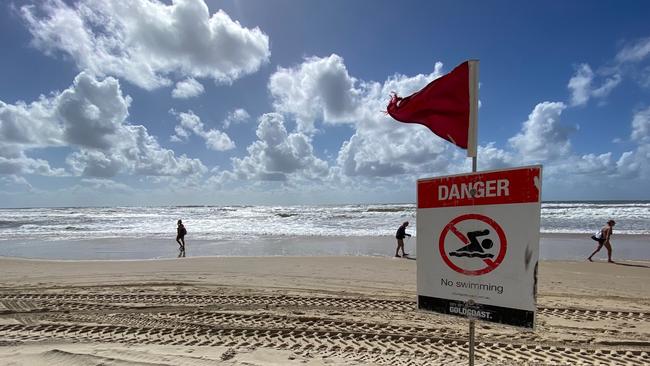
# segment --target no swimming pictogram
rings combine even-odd
[[[439,241],[439,249],[442,259],[451,269],[462,274],[476,276],[486,274],[498,267],[505,257],[507,246],[506,236],[501,226],[489,217],[479,214],[464,214],[453,219],[442,230]]]

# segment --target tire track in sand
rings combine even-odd
[[[329,331],[294,329],[265,329],[215,326],[187,327],[134,327],[122,325],[87,325],[53,324],[31,325],[13,324],[0,326],[0,333],[9,340],[18,339],[22,341],[65,340],[76,342],[107,342],[187,346],[225,346],[233,348],[256,348],[261,347],[293,351],[299,354],[311,352],[384,364],[395,364],[424,365],[439,359],[450,358],[464,358],[468,344],[464,340],[432,336],[417,336],[383,333],[370,333],[362,331]],[[585,364],[636,365],[650,363],[650,354],[646,351],[630,349],[597,349],[509,343],[505,342],[479,342],[476,348],[476,358],[481,361],[520,361],[545,363],[581,365]]]
[[[12,310],[20,311],[21,307],[12,307],[11,302],[19,302],[23,304],[22,309],[27,310],[25,304],[30,301],[39,306],[54,310],[65,309],[70,310],[73,303],[78,307],[72,310],[93,309],[118,309],[119,305],[138,304],[161,306],[176,305],[203,306],[235,306],[239,308],[245,307],[328,308],[391,311],[399,312],[415,310],[417,305],[414,301],[361,298],[293,296],[225,295],[175,295],[145,294],[46,294],[38,293],[26,294],[0,294],[0,303]],[[603,320],[650,321],[650,312],[630,311],[614,311],[550,307],[538,307],[537,314],[541,316],[558,317],[566,319],[579,321],[586,320],[590,321]]]

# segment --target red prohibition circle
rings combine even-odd
[[[507,246],[506,236],[502,228],[492,219],[486,216],[478,214],[465,214],[455,218],[444,227],[441,233],[439,241],[439,251],[444,262],[453,270],[462,274],[476,276],[488,273],[498,267],[505,257]],[[461,221],[469,220],[471,219],[478,220],[486,223],[496,230],[500,241],[500,250],[496,260],[492,261],[488,259],[483,259],[487,266],[484,268],[476,270],[467,270],[460,267],[453,263],[447,255],[444,247],[445,239],[451,228]]]

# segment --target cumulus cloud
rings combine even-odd
[[[47,160],[29,158],[22,152],[21,152],[13,156],[4,156],[0,155],[0,175],[10,175],[31,174],[47,176],[62,176],[66,175],[65,170],[60,168],[52,168]]]
[[[326,177],[328,173],[328,166],[326,162],[318,158],[314,154],[311,142],[308,136],[300,132],[288,133],[284,124],[284,117],[277,113],[266,113],[259,118],[259,123],[256,133],[258,139],[247,148],[248,154],[245,158],[232,158],[233,171],[226,174],[232,179],[248,179],[264,181],[285,181],[290,177],[296,180],[307,179],[317,179]]]
[[[637,111],[634,115],[631,124],[632,131],[630,136],[632,140],[638,144],[634,150],[625,152],[621,156],[616,163],[617,171],[624,177],[630,179],[638,178],[645,179],[650,179],[650,164],[647,163],[650,161],[650,107]]]
[[[220,83],[228,83],[242,76],[256,71],[270,58],[269,37],[258,28],[248,29],[221,10],[211,15],[203,0],[174,0],[171,4],[150,0],[79,0],[70,6],[61,0],[46,0],[42,4],[21,6],[21,13],[33,37],[33,44],[48,54],[61,52],[72,59],[79,68],[100,76],[111,75],[123,78],[145,89],[151,89],[171,84],[170,75],[180,75],[198,78],[209,77]]]
[[[119,134],[128,115],[131,98],[123,95],[118,81],[112,77],[99,81],[86,73],[81,73],[74,80],[72,87],[65,90],[58,96],[55,111],[57,119],[63,122],[64,139],[67,143],[93,149],[108,149],[115,144]]]
[[[291,68],[280,68],[271,76],[268,86],[272,96],[274,109],[278,112],[294,118],[296,122],[296,132],[310,136],[317,130],[316,122],[322,122],[324,126],[345,123],[354,129],[352,136],[342,144],[334,163],[330,170],[332,180],[354,177],[358,179],[377,177],[389,178],[401,174],[428,174],[439,172],[455,171],[464,166],[464,153],[432,135],[430,131],[421,126],[397,123],[384,113],[391,92],[407,95],[418,90],[434,79],[442,75],[442,63],[436,63],[432,73],[413,76],[393,75],[384,82],[360,82],[349,74],[342,58],[334,54],[324,58],[312,57],[306,58],[303,63]]]
[[[199,117],[191,111],[178,113],[172,110],[171,113],[176,115],[180,124],[175,127],[175,135],[172,136],[172,141],[184,141],[188,139],[191,132],[205,140],[206,147],[212,150],[219,151],[226,151],[235,148],[235,144],[226,133],[215,129],[206,129],[205,126]]]
[[[571,92],[571,105],[575,106],[584,105],[592,98],[599,98],[601,99],[607,97],[616,86],[621,82],[622,78],[620,74],[615,73],[607,77],[600,86],[596,87],[593,85],[596,76],[588,64],[581,64],[578,68],[576,72],[570,80],[567,86]]]
[[[384,83],[364,83],[354,123],[355,131],[349,140],[344,142],[337,156],[337,165],[345,176],[372,177],[385,177],[403,174],[426,174],[443,173],[456,171],[464,166],[464,152],[438,138],[423,126],[396,122],[381,110],[385,110],[391,91],[403,95],[411,94],[442,75],[442,63],[436,63],[434,70],[431,74],[421,74],[410,77],[399,75],[390,76]]]
[[[41,96],[38,100],[28,104],[20,101],[13,105],[0,101],[0,174],[33,174],[49,176],[60,176],[65,175],[64,169],[51,167],[48,161],[41,159],[36,159],[28,157],[25,151],[31,149],[64,145],[64,130],[61,124],[53,123],[56,119],[56,103],[54,99]]]
[[[344,122],[353,120],[358,106],[361,91],[355,87],[356,80],[349,75],[342,58],[335,53],[328,57],[322,58],[314,57],[308,58],[301,64],[293,68],[279,68],[270,78],[268,86],[272,96],[274,108],[277,112],[289,114],[295,118],[298,125],[298,130],[309,134],[315,132],[314,123],[317,119],[330,123]]]
[[[442,63],[436,63],[433,73],[413,76],[393,75],[385,83],[359,82],[348,73],[342,58],[336,54],[324,58],[312,57],[305,59],[303,63],[291,68],[279,68],[271,77],[268,85],[276,112],[264,114],[259,120],[257,131],[258,140],[247,148],[248,157],[232,159],[232,170],[223,172],[213,180],[218,183],[228,179],[236,179],[254,181],[298,181],[302,179],[317,179],[323,182],[345,184],[349,187],[355,184],[350,178],[365,180],[380,177],[388,180],[397,175],[455,171],[465,166],[465,153],[433,135],[423,126],[402,124],[394,121],[384,112],[391,92],[397,92],[404,95],[413,93],[434,79],[442,75]],[[342,144],[338,154],[331,164],[315,156],[312,138],[317,129],[316,122],[322,123],[324,127],[344,123],[355,129],[353,135]],[[288,132],[286,126],[287,118],[292,118],[296,123],[294,132]]]
[[[149,134],[144,126],[128,124],[127,119],[131,97],[123,95],[118,80],[110,77],[99,80],[83,71],[75,77],[72,86],[59,93],[54,93],[29,104],[22,102],[12,105],[0,102],[0,139],[3,143],[0,152],[4,174],[31,173],[45,175],[63,175],[63,169],[51,169],[47,161],[26,157],[25,150],[58,146],[67,146],[77,150],[66,159],[73,173],[87,176],[108,178],[121,173],[149,175],[174,175],[203,174],[207,169],[200,161],[183,156],[177,157],[173,151],[161,147],[155,138]]]
[[[570,152],[571,148],[569,137],[570,133],[575,131],[575,128],[567,126],[561,124],[560,117],[561,113],[566,109],[566,104],[559,102],[544,102],[536,105],[532,112],[529,115],[527,120],[523,123],[522,130],[508,140],[509,144],[515,149],[517,153],[527,161],[537,161],[552,160],[565,156]]]
[[[38,100],[29,104],[19,101],[14,105],[5,103],[0,100],[0,144],[6,149],[10,146],[16,145],[37,147],[62,145],[63,139],[63,130],[61,125],[52,122],[55,118],[54,99],[45,97],[41,95]],[[0,154],[4,148],[0,146]]]
[[[342,59],[335,55],[323,58],[309,57],[301,64],[291,68],[280,68],[272,75],[268,85],[276,112],[265,114],[260,120],[257,132],[259,140],[248,146],[248,157],[232,159],[234,169],[221,173],[220,177],[252,181],[295,181],[311,172],[309,165],[321,164],[318,170],[321,184],[356,189],[371,181],[380,186],[397,186],[401,175],[411,176],[438,175],[468,171],[469,163],[464,151],[435,136],[424,126],[398,123],[380,111],[385,110],[391,91],[402,95],[409,95],[443,74],[442,64],[437,63],[432,73],[412,76],[394,75],[382,82],[360,81],[349,75]],[[510,138],[505,148],[499,148],[493,141],[479,147],[479,164],[481,169],[496,169],[533,163],[544,163],[546,177],[557,182],[569,172],[579,179],[589,180],[599,176],[620,176],[626,173],[619,166],[624,162],[636,162],[636,167],[644,156],[644,149],[637,149],[624,155],[617,162],[612,153],[594,154],[576,154],[572,149],[570,138],[577,128],[562,122],[561,115],[568,105],[560,102],[544,102],[536,105],[517,133]],[[313,141],[315,131],[343,122],[352,128],[351,136],[342,143],[337,155],[328,162],[322,161],[314,156]],[[587,82],[582,84],[586,99],[605,97],[619,81],[613,72],[609,74],[613,81],[606,80],[598,85],[592,81],[598,78],[586,64],[581,71]],[[337,94],[352,103],[328,103],[327,99],[330,94],[322,92],[318,81],[328,77],[338,80]],[[636,140],[646,136],[643,113],[639,113],[634,126]],[[289,151],[299,151],[292,142],[292,134],[311,158],[303,160]],[[295,132],[288,132],[286,126],[290,118],[296,121]]]
[[[650,107],[649,107],[635,113],[632,122],[632,131],[631,136],[632,140],[637,141],[643,143],[650,143]]]
[[[584,178],[594,179],[597,183],[604,178],[619,175],[612,153],[608,152],[609,153],[597,154],[592,153],[580,155],[574,153],[568,154],[561,159],[552,160],[544,163],[545,176],[547,176],[552,180],[568,182],[578,181]]]
[[[229,112],[226,118],[223,122],[224,129],[228,129],[231,125],[245,122],[250,119],[249,113],[245,109],[239,108],[231,112]]]
[[[123,172],[132,174],[148,176],[173,176],[202,175],[208,171],[199,159],[192,159],[184,155],[176,156],[174,151],[161,147],[156,138],[150,135],[144,126],[124,125],[120,132],[119,142],[105,150],[82,150],[71,155],[67,160],[75,172],[85,176],[109,178]]]
[[[391,76],[385,83],[360,82],[349,74],[342,58],[335,54],[323,58],[309,57],[301,64],[291,68],[280,68],[271,76],[268,87],[273,98],[273,105],[276,111],[295,118],[298,132],[310,135],[317,130],[315,123],[320,120],[326,125],[346,123],[356,129],[351,137],[343,143],[336,159],[336,172],[351,177],[388,177],[405,173],[443,171],[456,163],[441,154],[449,148],[443,140],[439,141],[424,127],[397,123],[383,112],[386,107],[391,92],[397,92],[403,95],[411,94],[442,74],[442,64],[437,62],[433,73],[408,77],[400,75]]]
[[[631,179],[639,178],[646,179],[650,179],[650,166],[647,161],[650,161],[650,144],[638,145],[637,149],[623,153],[616,163],[618,171],[624,178]]]
[[[494,142],[490,142],[485,146],[478,146],[477,154],[480,158],[478,160],[479,170],[492,170],[515,166],[519,163],[518,156],[508,151],[496,147]]]
[[[195,97],[203,93],[204,89],[203,85],[195,79],[190,77],[182,81],[177,82],[176,86],[172,92],[172,98],[185,99]]]

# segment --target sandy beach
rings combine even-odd
[[[326,257],[214,257],[117,261],[61,261],[0,258],[0,365],[293,365],[467,365],[468,322],[464,319],[416,311],[416,261],[391,258],[334,256]],[[626,261],[615,264],[544,260],[540,265],[540,281],[536,327],[534,331],[479,322],[477,326],[476,365],[637,365],[650,364],[650,262]]]

